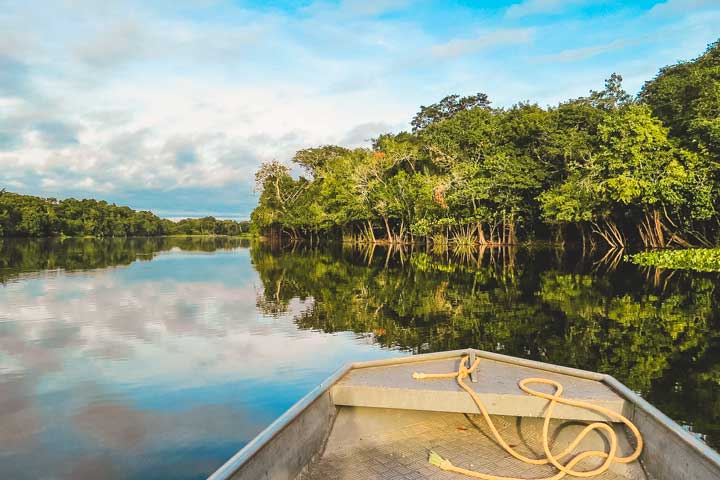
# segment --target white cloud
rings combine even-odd
[[[41,187],[45,189],[52,190],[58,187],[60,183],[56,180],[49,178],[43,178],[41,181]]]
[[[560,13],[573,4],[582,3],[582,0],[525,0],[520,3],[511,5],[506,12],[506,16],[510,18],[516,18],[533,15],[542,14],[553,14]]]
[[[0,56],[8,56],[17,57],[25,55],[31,51],[32,41],[27,32],[19,31],[5,31],[0,33]]]
[[[717,0],[668,0],[655,4],[650,10],[648,14],[662,16],[680,14],[689,12],[693,10],[709,8],[720,10],[720,2]]]
[[[374,16],[403,8],[408,6],[412,3],[411,0],[342,0],[341,8],[349,13],[353,14]]]
[[[401,129],[404,125],[393,125],[383,122],[369,122],[357,125],[347,132],[338,143],[347,147],[351,147],[368,146],[370,140],[376,138],[381,134],[391,132],[395,132]]]
[[[4,50],[20,45],[19,24],[8,19],[25,17],[36,39],[29,64],[14,62],[0,80],[13,88],[13,95],[0,100],[8,108],[0,113],[0,121],[14,128],[0,131],[0,181],[14,180],[60,196],[64,192],[118,192],[142,189],[168,191],[185,188],[219,188],[252,181],[256,167],[262,161],[272,159],[289,160],[297,149],[319,144],[342,142],[358,124],[369,124],[383,117],[391,126],[405,123],[410,108],[402,99],[378,92],[378,85],[359,91],[332,91],[332,86],[366,65],[366,58],[334,58],[340,40],[348,49],[393,48],[406,33],[361,17],[381,14],[409,4],[405,1],[390,0],[368,4],[348,0],[339,7],[344,13],[360,16],[349,23],[327,22],[324,11],[295,21],[288,29],[289,18],[277,12],[270,14],[232,9],[233,22],[197,22],[191,17],[159,18],[141,4],[134,8],[114,2],[102,8],[90,2],[86,8],[66,8],[62,2],[48,4],[46,14],[40,17],[27,6],[16,5],[6,17],[0,17],[0,45]],[[311,33],[323,41],[299,43],[294,39]],[[51,35],[36,36],[41,31],[53,32],[54,42],[47,42]],[[20,86],[33,84],[32,92]]]
[[[432,55],[437,58],[452,58],[472,54],[485,49],[500,46],[527,43],[532,40],[534,33],[534,29],[528,28],[521,29],[500,29],[480,35],[474,38],[462,39],[454,39],[448,42],[432,46],[431,51]]]
[[[364,142],[355,138],[359,134],[375,136],[390,125],[367,121],[363,133],[357,130],[357,118],[373,119],[379,110],[370,103],[349,116],[303,87],[295,88],[279,85],[275,88],[249,86],[239,90],[223,83],[192,84],[180,81],[171,86],[147,84],[140,91],[130,87],[113,87],[117,105],[104,103],[108,111],[130,106],[136,113],[123,124],[105,123],[96,115],[90,128],[80,128],[81,143],[63,148],[48,149],[45,137],[39,134],[30,136],[22,149],[11,152],[0,152],[0,166],[7,169],[30,168],[44,177],[42,187],[49,190],[65,189],[98,192],[115,189],[141,188],[166,189],[185,187],[219,187],[233,183],[252,181],[256,167],[262,160],[289,159],[297,149],[317,144],[351,142],[353,146]],[[97,104],[106,93],[102,91],[83,96],[78,105],[80,112],[84,103]],[[301,118],[302,128],[277,120]],[[68,133],[58,126],[50,125],[60,132],[55,136]],[[397,116],[386,109],[385,118]],[[266,108],[255,111],[260,104]]]
[[[94,37],[78,46],[77,53],[79,59],[90,66],[103,68],[115,65],[134,59],[142,57],[150,40],[146,33],[139,23],[132,21],[122,21],[104,30],[96,33]]]
[[[547,62],[571,62],[584,60],[605,53],[625,47],[633,43],[625,40],[618,40],[605,45],[601,45],[595,46],[570,49],[563,50],[555,54],[541,56],[536,60]]]
[[[18,188],[26,188],[26,186],[23,182],[16,180],[8,180],[4,182],[5,187]]]
[[[358,16],[363,17],[372,17],[399,10],[409,6],[413,3],[413,0],[342,0],[338,3],[332,2],[325,0],[318,0],[303,8],[304,13],[316,16],[334,16],[340,18],[351,19]]]

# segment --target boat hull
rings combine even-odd
[[[388,412],[395,412],[395,416],[434,417],[438,415],[474,415],[478,410],[470,405],[458,407],[457,401],[450,402],[452,407],[442,406],[443,396],[432,389],[446,389],[453,394],[451,383],[427,387],[429,391],[405,392],[405,395],[435,395],[436,403],[419,402],[422,408],[412,408],[412,400],[392,389],[403,388],[403,384],[387,379],[388,368],[406,375],[407,366],[427,368],[428,362],[458,361],[462,355],[474,354],[488,362],[499,362],[510,368],[532,369],[537,377],[556,375],[571,377],[579,382],[590,381],[599,383],[595,389],[576,391],[575,395],[603,393],[594,401],[614,403],[642,432],[645,444],[639,463],[629,469],[617,468],[605,474],[628,480],[647,478],[658,480],[703,480],[720,479],[720,455],[678,425],[611,376],[537,362],[476,350],[460,350],[388,360],[356,363],[344,366],[297,403],[208,478],[212,480],[255,480],[260,479],[285,480],[327,478],[344,478],[336,468],[335,476],[322,473],[322,466],[333,452],[338,451],[338,438],[363,438],[363,432],[349,433],[346,428],[348,412],[363,412],[362,424],[376,423],[380,425],[389,423]],[[498,403],[497,410],[490,413],[514,416],[519,423],[529,419],[537,423],[540,412],[534,406],[530,409],[520,396]],[[378,384],[401,403],[395,404],[374,390],[375,400],[362,399],[361,390],[352,395],[347,394],[354,386],[373,387],[372,376],[368,377],[371,368],[379,371]],[[351,478],[403,478],[394,470],[385,476],[378,467],[364,476],[356,470],[361,466],[354,461],[344,466]],[[423,461],[414,465],[410,478],[436,477],[438,471]],[[428,438],[424,448],[417,446],[411,449],[418,458],[427,458],[428,448],[442,447],[444,442]],[[589,417],[573,419],[573,414],[567,411],[564,419],[573,423],[591,421]],[[622,401],[622,405],[604,393],[604,388]],[[496,475],[513,474],[506,471],[491,471]],[[527,478],[538,478],[537,473],[529,472]],[[480,385],[472,384],[477,391],[483,390]],[[362,378],[360,382],[352,382],[353,377]],[[352,449],[345,456],[353,457]]]

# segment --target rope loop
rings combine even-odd
[[[508,453],[522,462],[533,465],[541,465],[552,464],[558,471],[555,475],[535,480],[559,480],[567,475],[583,478],[597,477],[608,470],[613,463],[625,464],[636,460],[641,454],[643,447],[643,438],[636,426],[624,416],[606,408],[582,401],[563,398],[563,385],[557,381],[545,378],[525,378],[518,383],[519,388],[529,395],[548,400],[548,404],[544,418],[542,437],[543,448],[545,456],[538,458],[530,458],[518,452],[504,440],[495,426],[486,408],[477,393],[463,381],[479,364],[480,358],[476,359],[470,367],[466,366],[468,356],[463,356],[456,372],[436,374],[413,373],[413,379],[430,379],[455,378],[459,386],[470,395],[489,427],[497,443]],[[636,440],[636,447],[632,454],[623,457],[617,454],[618,438],[614,428],[605,422],[596,422],[588,424],[562,452],[552,453],[549,444],[549,427],[556,404],[568,405],[592,411],[614,421],[624,423],[633,434]],[[443,470],[450,471],[485,480],[526,480],[515,477],[505,477],[482,473],[455,466],[448,460],[434,452],[430,452],[429,462]],[[593,431],[602,431],[606,433],[610,444],[609,451],[589,450],[570,456],[581,442]],[[582,461],[593,457],[605,460],[600,466],[588,471],[577,471],[574,467]],[[533,383],[554,386],[554,393],[550,394],[530,388]],[[572,456],[566,463],[562,463],[561,459]]]

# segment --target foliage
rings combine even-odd
[[[460,112],[477,108],[487,108],[491,105],[487,95],[483,93],[479,93],[475,95],[464,97],[457,95],[450,95],[445,97],[437,103],[429,106],[421,106],[419,111],[411,121],[413,132],[422,130],[432,124],[451,118],[455,115]]]
[[[661,70],[657,78],[646,84],[638,99],[632,98],[622,87],[622,76],[613,73],[600,91],[546,108],[530,103],[520,103],[510,108],[491,108],[489,98],[481,93],[466,97],[451,94],[434,105],[423,106],[411,122],[412,132],[379,135],[369,148],[351,149],[330,145],[300,150],[293,161],[304,169],[306,176],[294,177],[288,167],[274,161],[261,166],[257,178],[262,195],[251,219],[257,230],[271,236],[297,239],[341,238],[350,242],[403,244],[410,243],[514,244],[524,240],[568,240],[587,245],[605,244],[620,249],[633,242],[652,248],[674,246],[709,246],[720,242],[720,187],[719,156],[720,80],[720,43],[715,43],[698,59]]]
[[[183,219],[176,222],[165,220],[163,222],[165,229],[166,235],[221,235],[236,236],[250,233],[250,221],[221,220],[208,215],[208,217]]]
[[[720,152],[720,40],[710,45],[704,54],[689,62],[683,62],[663,68],[653,80],[646,82],[639,97],[652,108],[653,112],[670,130],[673,136],[686,147],[714,155],[716,160]]]
[[[2,191],[0,195],[0,237],[41,237],[64,236],[122,237],[176,235],[238,235],[249,232],[249,222],[239,222],[208,217],[197,219],[186,219],[176,222],[161,218],[148,211],[136,211],[126,207],[90,199],[78,200],[72,198],[61,200],[23,195]]]
[[[717,248],[713,249],[695,249],[673,250],[663,250],[643,252],[634,255],[628,256],[628,260],[638,265],[672,269],[692,270],[703,272],[720,272],[720,249]]]

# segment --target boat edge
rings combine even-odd
[[[347,363],[338,369],[312,390],[294,404],[279,417],[250,441],[207,478],[207,480],[228,480],[250,459],[256,454],[286,427],[290,424],[312,404],[325,393],[343,376],[352,369],[352,363]]]
[[[471,349],[458,350],[439,352],[386,359],[346,363],[294,404],[273,422],[256,436],[209,476],[206,480],[230,480],[244,464],[256,454],[279,433],[300,415],[316,400],[325,393],[339,380],[352,369],[386,365],[390,364],[418,362],[435,359],[459,357],[468,353]]]
[[[632,404],[634,409],[639,409],[665,430],[679,438],[681,442],[695,451],[708,462],[710,468],[720,471],[720,454],[682,427],[625,385],[610,375],[530,360],[474,349],[462,349],[450,351],[406,356],[386,359],[347,363],[338,369],[292,406],[209,476],[207,480],[230,480],[239,469],[335,384],[351,370],[356,369],[408,363],[417,363],[436,359],[451,358],[473,353],[480,357],[508,363],[602,382]]]

